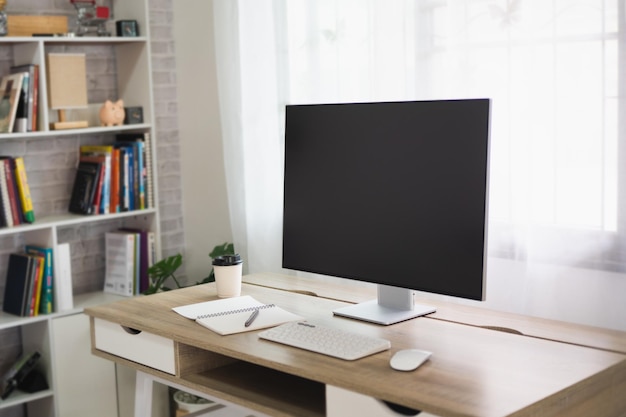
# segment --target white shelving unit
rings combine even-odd
[[[97,138],[104,144],[114,143],[116,133],[131,132],[149,133],[152,141],[152,163],[155,208],[113,214],[84,216],[67,213],[37,215],[35,223],[0,229],[0,239],[16,242],[14,252],[23,251],[23,243],[34,244],[56,248],[67,229],[85,227],[96,230],[109,222],[115,226],[142,228],[154,231],[157,237],[157,254],[160,254],[160,230],[158,209],[156,147],[149,27],[148,0],[112,0],[112,12],[115,20],[135,20],[139,25],[141,37],[0,37],[0,48],[12,55],[12,65],[39,64],[38,132],[0,134],[0,154],[6,154],[15,141],[27,143],[61,137]],[[33,317],[19,317],[0,312],[0,331],[19,329],[22,352],[37,350],[43,355],[38,364],[46,376],[50,389],[32,394],[17,392],[5,400],[0,400],[0,417],[5,413],[16,416],[13,407],[25,406],[29,417],[70,417],[74,415],[111,415],[111,410],[117,410],[117,404],[112,404],[112,408],[97,406],[102,410],[90,408],[108,395],[115,401],[115,373],[108,362],[104,364],[90,354],[88,323],[83,320],[82,312],[85,307],[115,300],[121,298],[97,291],[74,296],[74,306],[72,310]],[[144,123],[111,127],[99,127],[98,122],[98,109],[102,103],[92,103],[84,114],[92,127],[81,129],[51,130],[48,123],[56,121],[56,115],[48,106],[46,71],[46,54],[50,51],[80,51],[89,57],[90,49],[96,50],[102,47],[112,48],[116,66],[115,78],[117,98],[123,98],[126,106],[142,106]],[[84,392],[77,392],[71,385],[73,372],[80,378]],[[84,341],[80,347],[80,354],[66,346],[65,340]],[[85,375],[93,375],[93,381],[85,380]],[[33,185],[29,174],[32,192]]]

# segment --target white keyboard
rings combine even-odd
[[[284,324],[259,333],[260,338],[346,360],[353,360],[386,350],[390,348],[390,342],[384,339],[363,335],[353,332],[302,321],[298,321]]]

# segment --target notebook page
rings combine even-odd
[[[304,320],[301,316],[294,314],[274,305],[267,305],[262,303],[250,296],[240,296],[192,304],[173,308],[175,312],[187,318],[195,320],[199,324],[219,334],[224,335],[250,331],[265,328],[271,327],[291,321]],[[259,313],[252,323],[247,328],[245,324],[255,309],[259,307]]]
[[[198,303],[172,308],[177,313],[187,318],[195,320],[197,317],[210,314],[213,314],[242,309],[246,308],[263,306],[264,304],[251,297],[246,295],[237,297],[227,298]]]
[[[266,308],[260,309],[259,313],[251,324],[246,328],[245,323],[250,317],[253,311],[247,311],[211,317],[197,319],[196,322],[201,325],[221,335],[226,335],[262,329],[279,325],[290,321],[303,320],[303,317],[297,315],[287,311],[275,305],[271,305]]]

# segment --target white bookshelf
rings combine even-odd
[[[106,227],[134,227],[154,231],[156,236],[156,253],[160,254],[160,228],[157,191],[156,144],[149,28],[148,0],[112,0],[112,12],[115,20],[136,20],[140,29],[140,37],[0,37],[0,50],[11,57],[11,65],[38,64],[39,68],[38,129],[33,132],[0,134],[0,155],[13,154],[17,144],[25,148],[37,142],[60,138],[93,138],[105,144],[113,143],[117,133],[149,133],[152,141],[152,169],[155,208],[103,215],[78,215],[56,211],[39,215],[35,212],[35,223],[0,229],[0,240],[14,242],[15,246],[9,252],[23,251],[23,244],[34,244],[54,248],[61,243],[67,230],[85,228],[100,234],[103,242]],[[121,297],[97,291],[79,294],[75,291],[73,309],[34,317],[19,317],[2,312],[0,316],[0,332],[19,328],[21,351],[38,350],[42,355],[39,364],[47,380],[50,389],[30,394],[17,391],[4,401],[0,400],[0,417],[14,407],[24,406],[29,417],[71,417],[67,412],[69,385],[73,370],[82,375],[92,375],[93,381],[83,380],[81,385],[102,384],[102,371],[107,376],[104,383],[115,393],[115,378],[110,363],[103,364],[90,354],[90,343],[85,343],[73,369],[68,369],[67,364],[72,362],[63,346],[64,339],[89,341],[88,326],[84,326],[82,312],[85,307],[110,302]],[[89,128],[64,130],[51,130],[48,125],[57,118],[48,105],[46,71],[46,54],[50,51],[79,51],[87,55],[101,47],[112,48],[115,61],[116,98],[122,98],[126,106],[142,106],[144,123],[111,127],[100,127],[98,121],[98,111],[101,103],[91,103],[81,114],[91,123]],[[82,406],[89,406],[89,389],[81,397]],[[94,405],[103,393],[92,390]],[[98,409],[90,412],[76,415],[97,415]],[[33,180],[29,174],[29,183],[33,194]],[[94,372],[84,372],[94,366]],[[0,347],[8,341],[0,340]],[[73,260],[81,254],[72,254]]]

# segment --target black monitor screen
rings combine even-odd
[[[490,101],[486,99],[302,105],[289,105],[286,109],[285,144],[283,257],[284,268],[479,300],[484,299],[484,291]]]

